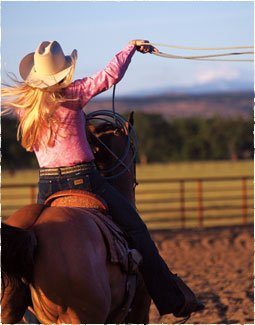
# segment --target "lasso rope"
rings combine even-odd
[[[209,50],[222,50],[239,49],[254,49],[254,46],[241,46],[223,47],[217,47],[209,48],[195,47],[179,46],[162,43],[150,43],[150,45],[157,46],[173,48],[178,49],[196,50],[204,50],[208,51]],[[144,45],[148,44],[149,43],[144,43]]]
[[[255,60],[251,59],[242,59],[238,60],[232,59],[214,59],[214,57],[227,56],[237,55],[248,54],[252,54],[255,52],[241,52],[233,53],[217,54],[213,55],[197,56],[180,56],[168,54],[160,52],[159,53],[155,52],[152,52],[154,55],[166,58],[177,59],[199,60],[202,61],[220,61],[239,62],[252,62]]]
[[[190,60],[211,61],[219,61],[240,62],[252,62],[255,60],[251,59],[219,59],[214,57],[217,57],[230,56],[237,55],[254,54],[254,51],[231,52],[229,53],[220,53],[207,55],[191,56],[183,56],[170,54],[161,52],[157,52],[153,51],[151,53],[157,56],[174,59],[186,59]],[[178,49],[193,50],[211,51],[220,50],[241,49],[254,49],[254,46],[241,46],[223,47],[207,48],[179,46],[166,44],[162,43],[144,43],[141,45],[150,45],[155,47],[160,46]]]

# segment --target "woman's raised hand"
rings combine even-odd
[[[151,43],[147,40],[133,40],[128,43],[134,45],[135,45],[137,50],[138,51],[144,54],[148,53],[157,52],[157,53],[159,52],[157,48],[149,44]],[[146,43],[149,43],[147,46]]]

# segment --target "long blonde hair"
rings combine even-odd
[[[65,88],[71,83],[75,66],[75,61],[71,70],[64,80],[53,86],[44,89],[34,88],[28,85],[24,82],[20,82],[16,78],[9,76],[16,86],[10,86],[5,84],[6,87],[1,88],[2,104],[2,111],[1,115],[6,114],[13,114],[19,116],[19,123],[17,131],[17,140],[21,140],[22,146],[28,151],[33,151],[33,147],[38,147],[45,142],[49,146],[53,146],[54,129],[55,131],[59,125],[59,120],[54,114],[54,113],[61,103],[71,100],[77,100],[75,99],[67,99],[63,94],[63,89]],[[43,135],[46,126],[49,131],[45,139],[45,131]]]

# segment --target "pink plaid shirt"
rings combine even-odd
[[[51,167],[72,166],[84,162],[92,161],[94,157],[87,139],[85,129],[85,115],[82,109],[93,97],[109,88],[120,81],[124,75],[128,67],[135,52],[135,45],[128,45],[112,59],[105,69],[92,76],[77,80],[70,84],[65,90],[65,96],[71,99],[78,98],[74,101],[68,101],[60,106],[55,113],[60,121],[58,131],[56,132],[53,146],[42,145],[38,148],[33,148],[40,166],[49,168]]]

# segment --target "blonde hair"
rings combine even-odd
[[[54,131],[56,131],[60,123],[59,119],[54,114],[54,113],[61,103],[68,101],[76,100],[78,99],[67,99],[63,94],[63,89],[65,88],[71,83],[75,66],[75,62],[74,62],[71,70],[67,76],[62,81],[55,85],[44,89],[34,88],[23,82],[19,82],[16,78],[9,76],[15,84],[15,86],[4,85],[7,87],[1,88],[1,95],[3,99],[2,104],[3,109],[1,114],[13,114],[19,116],[19,123],[17,131],[17,140],[21,140],[22,146],[28,151],[33,151],[34,147],[38,147],[43,144],[50,146],[54,146]],[[45,131],[43,135],[46,126],[49,131],[45,139]]]

